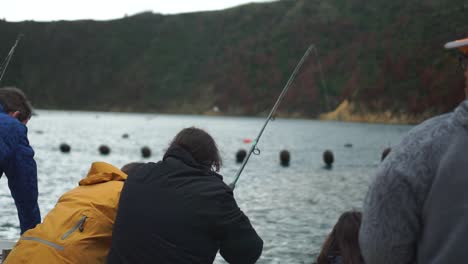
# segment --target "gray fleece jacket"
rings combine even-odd
[[[381,165],[365,199],[363,210],[363,220],[360,232],[360,245],[366,264],[405,264],[409,263],[432,264],[468,263],[468,100],[466,100],[452,113],[433,118],[413,128],[398,146],[394,147],[389,155]]]

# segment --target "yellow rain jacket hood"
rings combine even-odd
[[[21,263],[105,263],[111,241],[112,230],[116,214],[121,191],[127,175],[112,165],[102,162],[94,162],[91,167],[86,177],[79,182],[79,186],[61,196],[56,205],[46,216],[43,222],[32,229],[25,232],[9,255],[4,264]]]

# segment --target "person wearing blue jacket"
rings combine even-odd
[[[39,224],[41,219],[38,203],[37,169],[33,150],[29,143],[27,136],[27,129],[26,125],[32,114],[32,106],[22,91],[16,88],[0,88],[0,178],[4,173],[8,180],[8,185],[18,211],[18,215],[20,224],[21,234]]]

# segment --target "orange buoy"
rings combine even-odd
[[[243,142],[247,144],[252,142],[252,139],[246,138],[242,140],[244,141]]]

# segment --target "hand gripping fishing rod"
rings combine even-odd
[[[7,56],[1,66],[0,83],[1,85],[1,82],[8,66],[11,59],[18,44],[20,40],[23,36],[23,34],[19,34],[14,44],[10,50]]]
[[[312,43],[308,48],[299,62],[296,66],[288,81],[283,89],[271,111],[268,116],[265,122],[258,135],[254,141],[249,151],[240,168],[236,174],[234,181],[229,185],[233,191],[237,183],[243,170],[247,163],[252,153],[258,154],[260,150],[256,147],[268,123],[272,118],[278,107],[295,78],[312,49],[315,49],[315,47]]]

